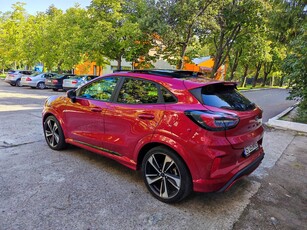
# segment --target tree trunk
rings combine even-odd
[[[282,87],[283,85],[284,80],[284,76],[282,74],[282,78],[281,76],[279,87]]]
[[[221,30],[219,36],[220,37],[214,39],[214,43],[216,50],[216,54],[214,58],[214,64],[212,69],[211,78],[214,78],[219,68],[225,61],[228,56],[233,44],[233,42],[237,37],[241,30],[241,24],[239,23],[231,30],[233,31],[228,31],[225,27],[224,22],[223,20],[219,21]],[[228,36],[227,38],[227,34],[231,34]]]
[[[179,61],[178,62],[178,69],[182,69],[184,65],[184,60],[186,52],[187,46],[188,43],[184,42],[186,43],[182,43],[181,52],[181,56]]]
[[[61,73],[62,70],[61,67],[63,63],[63,60],[60,60],[57,66],[58,73]]]
[[[256,66],[256,71],[253,82],[252,87],[255,87],[256,86],[260,71],[262,64],[260,61]]]
[[[265,72],[264,73],[264,79],[261,85],[263,88],[266,84],[267,78],[269,73]]]
[[[245,87],[246,83],[247,73],[248,75],[248,70],[249,66],[248,65],[244,65],[244,73],[242,79],[241,87]]]
[[[122,55],[120,55],[119,57],[118,55],[117,61],[118,65],[117,66],[117,70],[121,71],[122,69],[122,65],[121,67],[122,63]]]
[[[262,87],[265,86],[267,79],[268,76],[271,71],[273,66],[273,62],[269,62],[271,63],[264,63],[264,71],[263,69],[264,75],[264,79],[262,85]]]
[[[223,47],[222,49],[223,45],[222,42],[224,38],[223,30],[222,32],[221,30],[220,37],[220,41],[218,46],[216,46],[217,50],[216,48],[216,53],[214,57],[214,63],[211,74],[211,78],[215,78],[216,72],[217,74],[218,69],[220,66],[221,60],[223,53]]]
[[[273,88],[275,81],[274,76],[272,76],[271,85]]]
[[[230,76],[230,80],[233,80],[235,77],[235,73],[239,63],[239,57],[241,56],[242,52],[242,48],[238,49],[240,50],[236,50],[235,55],[234,62],[233,60],[233,64],[234,65],[230,66],[230,62],[229,60],[229,64],[231,71]]]

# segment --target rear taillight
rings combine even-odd
[[[54,84],[57,84],[58,82],[58,80],[52,80],[53,85]]]
[[[73,80],[72,83],[73,84],[77,84],[79,82],[77,80]]]
[[[27,76],[26,81],[32,81],[32,80],[29,76],[28,78]]]
[[[239,117],[236,116],[231,114],[219,112],[206,111],[192,110],[188,110],[190,111],[185,111],[185,115],[186,115],[194,122],[198,125],[207,130],[214,131],[220,131],[230,129],[235,127],[239,122]]]

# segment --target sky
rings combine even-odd
[[[75,3],[79,3],[83,8],[90,5],[91,0],[0,0],[0,11],[5,12],[7,11],[11,11],[11,6],[17,2],[22,2],[26,3],[25,7],[26,11],[30,14],[35,15],[37,11],[40,11],[45,12],[49,7],[49,6],[53,4],[56,7],[60,9],[65,10],[75,5]]]

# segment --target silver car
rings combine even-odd
[[[42,89],[46,88],[45,82],[45,78],[51,77],[57,74],[53,73],[36,73],[29,76],[23,76],[21,79],[21,85],[24,86],[28,86],[32,88],[35,88]]]
[[[12,86],[16,86],[20,87],[21,85],[21,77],[25,76],[29,76],[34,73],[32,72],[34,71],[24,70],[12,70],[7,73],[5,80],[5,82],[9,83]]]
[[[76,75],[74,76],[69,76],[69,78],[63,80],[63,88],[64,90],[75,89],[89,81],[99,76],[93,75]]]

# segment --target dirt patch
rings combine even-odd
[[[307,140],[307,136],[296,136],[292,142],[285,151],[274,167],[270,171],[268,176],[264,178],[261,184],[261,187],[256,195],[251,199],[251,203],[241,216],[238,222],[234,225],[233,229],[307,229],[307,162],[307,151],[306,146]]]

